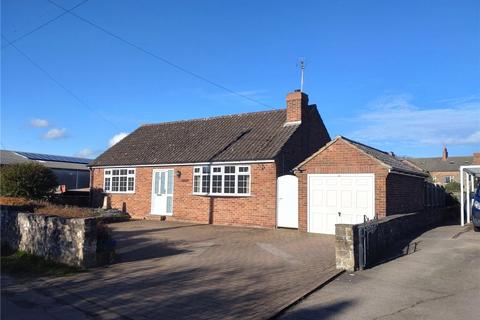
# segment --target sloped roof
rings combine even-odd
[[[375,159],[382,163],[389,168],[394,171],[402,172],[420,176],[427,176],[424,172],[391,154],[387,152],[377,149],[356,141],[347,138],[342,136],[337,136],[337,137],[318,151],[301,163],[296,168],[300,167],[307,162],[316,155],[326,149],[337,141],[342,140],[348,143],[353,146]]]
[[[3,165],[31,162],[38,162],[49,168],[56,169],[86,170],[88,170],[86,164],[91,161],[90,159],[74,157],[54,155],[33,153],[27,152],[4,150],[0,150],[0,164]]]
[[[415,167],[410,165],[402,159],[395,156],[387,152],[374,148],[353,140],[343,137],[341,137],[366,153],[371,156],[385,164],[394,170],[413,173],[418,174],[425,175],[423,171],[418,169]]]
[[[406,159],[426,171],[431,172],[446,172],[459,171],[461,165],[462,166],[469,165],[473,164],[473,156],[458,156],[454,157],[449,157],[443,161],[441,157],[421,158],[408,158]]]
[[[286,117],[286,109],[249,113],[192,120],[143,125],[106,151],[88,165],[93,166],[134,165],[184,163],[192,163],[218,161],[268,160],[274,158],[298,127],[300,124],[285,125]]]
[[[6,150],[0,150],[0,165],[6,165],[20,163],[28,162],[29,161],[27,158],[20,155],[12,151]]]
[[[93,159],[82,158],[78,157],[64,156],[58,155],[44,154],[28,152],[16,151],[14,152],[16,153],[27,158],[31,160],[48,161],[59,162],[74,163],[87,164]]]

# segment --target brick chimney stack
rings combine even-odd
[[[296,123],[301,122],[307,111],[308,103],[308,95],[304,93],[299,90],[295,90],[295,91],[288,94],[286,98],[287,112],[286,123]]]
[[[477,153],[473,153],[473,164],[476,165],[480,165],[480,152],[475,152]]]
[[[445,161],[448,159],[448,151],[446,147],[446,145],[444,145],[443,148],[442,156],[442,160]]]

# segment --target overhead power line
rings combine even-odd
[[[58,80],[50,73],[44,68],[36,62],[29,56],[6,38],[2,33],[1,37],[19,53],[26,59],[35,67],[61,88],[78,102],[80,103],[80,105],[87,109],[91,112],[98,116],[103,120],[113,126],[116,130],[121,131],[121,130],[116,124],[109,120],[104,117],[93,108],[84,101],[71,90],[64,85]]]
[[[47,0],[51,3],[71,15],[95,28],[120,41],[125,44],[134,48],[139,51],[152,57],[157,60],[162,62],[176,69],[193,77],[203,81],[211,85],[230,93],[230,94],[246,99],[250,101],[267,107],[272,107],[269,105],[252,98],[248,96],[237,92],[207,78],[199,74],[189,70],[185,68],[146,49],[116,34],[93,22],[67,9],[62,6],[51,0]]]
[[[49,20],[35,28],[28,32],[12,40],[1,48],[2,50],[8,47],[12,44],[26,37],[39,30],[53,22],[57,20],[63,16],[71,12],[71,11],[76,9],[84,4],[90,0],[84,0],[70,9],[68,9],[59,15]]]

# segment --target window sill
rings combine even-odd
[[[220,194],[196,193],[192,193],[190,194],[194,196],[213,197],[223,197],[236,198],[249,197],[252,195],[250,194]]]
[[[103,193],[108,194],[135,194],[135,192],[134,191],[126,192],[118,192],[108,191]]]

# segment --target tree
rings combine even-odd
[[[4,166],[0,170],[0,196],[23,197],[31,199],[41,199],[51,194],[58,185],[56,177],[52,170],[40,164],[33,162],[26,163],[16,164]]]

